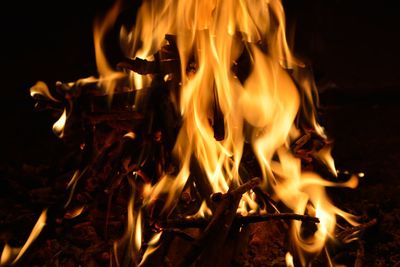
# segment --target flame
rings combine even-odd
[[[65,107],[64,110],[62,114],[58,120],[53,124],[53,128],[52,128],[54,133],[60,138],[62,138],[64,135],[64,129],[67,119],[67,112]]]
[[[141,224],[141,214],[139,210],[138,214],[135,214],[136,211],[134,207],[134,195],[132,194],[131,198],[128,204],[128,213],[127,230],[125,235],[126,236],[124,237],[129,239],[129,245],[131,244],[135,245],[133,249],[138,252],[140,248],[142,243],[142,239],[141,235],[142,231]]]
[[[34,242],[41,232],[43,228],[46,224],[47,214],[47,210],[44,210],[41,214],[35,225],[32,230],[27,240],[24,245],[20,248],[13,248],[6,244],[3,249],[0,260],[0,266],[5,266],[3,265],[11,264],[13,265],[18,262],[23,255],[27,250],[32,243]]]
[[[212,215],[212,213],[211,209],[208,208],[206,201],[203,201],[198,211],[194,215],[188,216],[186,217],[189,218],[201,218],[208,217]]]
[[[146,262],[147,257],[151,254],[158,248],[158,244],[160,240],[162,233],[163,232],[159,232],[154,235],[153,236],[149,242],[148,245],[148,247],[145,252],[143,256],[141,261],[138,266],[142,266],[142,263]]]
[[[130,35],[124,29],[121,39],[131,43],[129,57],[148,58],[162,47],[166,34],[175,34],[181,65],[181,80],[180,100],[177,104],[183,118],[183,124],[174,149],[174,154],[181,162],[179,174],[175,177],[166,176],[152,189],[152,196],[169,191],[169,197],[166,206],[173,206],[174,200],[180,194],[190,174],[190,161],[198,161],[206,175],[213,192],[226,192],[232,182],[240,185],[239,168],[244,144],[247,140],[252,143],[261,164],[266,165],[265,182],[271,159],[276,149],[287,142],[288,135],[293,125],[300,103],[300,96],[294,83],[283,67],[294,67],[300,64],[291,54],[286,41],[283,9],[279,1],[260,1],[254,2],[230,0],[232,1],[209,1],[188,3],[184,1],[164,1],[160,2],[145,1],[139,11],[136,26]],[[242,53],[250,53],[252,65],[249,76],[243,84],[232,70],[233,65]],[[221,123],[226,130],[222,141],[215,140],[212,124]],[[223,117],[222,122],[210,121],[214,111],[209,108],[215,105],[219,106]],[[251,198],[246,195],[240,205],[243,212],[247,212],[245,206],[251,203]],[[259,41],[268,44],[271,51],[267,54],[258,45]],[[189,61],[195,57],[195,69],[188,72]],[[250,126],[247,134],[243,135],[245,124]],[[277,17],[276,21],[272,23],[271,17]],[[257,209],[253,202],[251,210]]]
[[[105,37],[108,32],[112,29],[121,10],[121,1],[116,1],[104,18],[96,20],[94,24],[94,29],[93,33],[95,54],[97,69],[99,73],[99,79],[97,80],[106,90],[107,95],[109,96],[109,100],[111,100],[116,84],[117,80],[126,76],[122,72],[118,72],[113,69],[108,62],[103,46]],[[93,82],[93,80],[91,79],[86,82]]]
[[[261,168],[264,189],[271,188],[277,198],[296,213],[316,216],[321,220],[314,235],[306,238],[301,237],[302,222],[293,222],[291,235],[302,264],[307,254],[317,254],[321,252],[328,238],[332,238],[336,223],[336,216],[341,216],[353,224],[357,224],[355,217],[334,206],[326,195],[325,188],[329,186],[356,187],[358,179],[354,176],[346,183],[339,184],[325,180],[316,173],[302,171],[301,162],[290,149],[290,145],[309,128],[322,138],[326,138],[324,130],[317,122],[315,85],[311,75],[304,69],[305,65],[294,57],[289,48],[285,31],[286,24],[283,7],[279,0],[217,0],[201,1],[165,0],[161,1],[149,0],[143,2],[138,13],[135,27],[130,31],[125,28],[121,29],[122,47],[129,58],[154,60],[154,54],[166,44],[165,35],[176,35],[177,56],[180,62],[180,86],[179,97],[175,100],[176,109],[180,111],[183,121],[173,151],[174,157],[180,160],[177,175],[165,174],[155,185],[145,185],[143,192],[144,206],[151,204],[155,199],[167,195],[163,212],[169,213],[174,207],[193,169],[192,165],[197,164],[206,181],[212,193],[225,192],[233,185],[241,184],[243,179],[238,173],[245,143],[250,143]],[[237,213],[244,214],[262,212],[254,200],[254,193],[243,194]],[[330,145],[314,152],[314,158],[324,163],[333,174],[337,173],[330,151]],[[150,85],[153,76],[133,73],[130,77],[135,89],[143,89]],[[204,201],[194,217],[211,215],[212,211]],[[135,224],[141,234],[140,214],[127,220],[130,228]],[[249,58],[249,64],[240,67],[240,58],[243,54]],[[115,20],[117,5],[110,11],[111,21]],[[219,136],[215,139],[215,127],[224,127]],[[286,255],[287,265],[293,266],[291,253]],[[139,232],[135,237],[136,247],[142,242]],[[164,77],[166,81],[174,78],[173,70],[168,70],[172,72]],[[239,77],[241,72],[249,72],[245,77]]]
[[[59,100],[58,100],[52,96],[46,83],[42,82],[43,81],[38,81],[35,85],[30,88],[30,93],[31,97],[35,97],[37,95],[41,95],[55,102],[59,102]]]
[[[64,216],[64,218],[68,219],[72,219],[78,217],[85,209],[84,205],[79,207],[75,208],[67,212]]]
[[[35,98],[38,94],[39,95],[50,100],[54,102],[61,102],[53,96],[50,92],[49,88],[48,87],[45,82],[39,81],[35,84],[35,85],[30,88],[30,93],[31,97]],[[61,139],[64,135],[64,129],[67,119],[67,110],[65,107],[61,115],[58,120],[54,123],[52,128],[54,133]]]
[[[136,223],[135,236],[135,244],[137,248],[140,248],[142,243],[142,223],[141,214],[140,211],[137,217]]]
[[[308,131],[312,131],[322,139],[327,139],[324,130],[318,123],[316,117],[317,98],[314,81],[302,62],[295,58],[290,50],[285,31],[286,25],[282,3],[278,0],[218,0],[196,1],[174,0],[144,0],[138,12],[134,29],[121,28],[120,34],[121,46],[128,58],[150,61],[179,61],[180,69],[166,69],[163,79],[166,83],[179,77],[177,92],[171,93],[170,98],[183,119],[172,153],[178,164],[175,172],[165,172],[155,184],[146,183],[140,191],[131,182],[132,194],[127,207],[127,226],[124,236],[114,243],[114,253],[117,266],[121,264],[118,255],[121,251],[130,251],[131,260],[138,266],[157,248],[162,231],[144,241],[143,231],[146,209],[158,199],[166,199],[162,213],[171,214],[190,176],[196,176],[195,184],[202,181],[208,187],[210,193],[226,193],[229,189],[244,183],[250,177],[242,177],[239,171],[245,144],[249,144],[261,170],[261,189],[272,193],[274,198],[296,213],[317,216],[320,221],[314,234],[305,237],[302,233],[304,227],[300,221],[292,222],[291,237],[297,256],[304,266],[309,255],[317,255],[323,250],[327,240],[333,238],[337,215],[354,225],[358,224],[356,218],[334,206],[327,196],[325,188],[334,186],[355,188],[359,180],[354,176],[346,183],[335,183],[324,179],[315,173],[303,170],[301,161],[290,148],[292,144]],[[88,83],[99,83],[110,98],[121,78],[128,79],[134,90],[146,90],[155,80],[160,83],[158,75],[142,75],[133,72],[128,75],[114,70],[108,62],[103,48],[105,37],[115,23],[121,10],[122,2],[117,1],[103,19],[95,21],[94,31],[95,55],[99,78],[90,77],[66,85],[70,87]],[[246,192],[241,198],[237,212],[244,216],[257,213],[264,214],[268,211],[257,206],[254,192]],[[325,164],[332,174],[337,174],[331,152],[331,146],[327,146],[312,151],[313,158]],[[26,249],[17,250],[5,245],[1,259],[2,264],[18,259]],[[39,94],[57,102],[43,82],[39,82],[31,88],[31,96]],[[53,131],[62,138],[68,116],[66,108],[53,127]],[[212,216],[212,210],[204,199],[197,213],[188,217],[203,217]],[[66,207],[71,200],[77,182],[86,170],[75,172],[68,186],[72,190]],[[27,241],[32,242],[45,223],[45,214],[43,220]],[[286,266],[293,266],[293,256],[288,252],[286,256]],[[84,207],[72,211],[71,217],[79,216]],[[137,133],[129,132],[123,137],[135,139]],[[135,102],[147,101],[138,93]],[[173,51],[164,52],[166,46],[173,47]],[[175,36],[174,40],[166,38],[166,34]],[[141,206],[134,202],[140,198]],[[169,59],[171,53],[177,59]],[[142,195],[136,199],[138,190]]]
[[[315,157],[323,162],[328,168],[332,175],[337,176],[337,170],[336,170],[334,161],[331,155],[331,149],[333,149],[329,146],[325,146],[316,153],[315,152]]]
[[[293,258],[293,256],[289,253],[291,252],[287,252],[285,256],[285,260],[286,264],[287,267],[294,267]]]

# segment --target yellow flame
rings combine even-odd
[[[179,107],[184,120],[174,151],[175,156],[181,160],[180,172],[177,177],[164,177],[154,189],[152,195],[172,190],[166,205],[172,204],[181,191],[189,176],[189,165],[193,154],[205,172],[214,192],[226,192],[231,182],[241,183],[238,171],[245,140],[252,141],[259,160],[268,166],[275,150],[286,142],[288,134],[291,129],[300,101],[296,87],[282,66],[295,66],[296,61],[289,51],[286,41],[283,9],[279,1],[258,1],[254,2],[230,0],[231,1],[205,1],[188,3],[184,1],[165,1],[159,2],[145,1],[140,10],[133,34],[128,34],[123,30],[123,40],[132,42],[131,57],[148,58],[160,48],[166,34],[176,34],[178,50],[181,64],[182,83]],[[250,75],[245,84],[241,84],[231,69],[235,60],[246,51],[252,56],[252,67]],[[224,117],[223,125],[226,129],[223,141],[216,141],[213,137],[215,132],[209,122],[213,112],[210,108],[216,100]],[[255,45],[259,40],[271,45],[271,51],[268,55]],[[196,66],[195,71],[187,73],[187,63],[192,57],[193,52]],[[243,136],[244,122],[252,126],[248,136]],[[247,197],[245,203],[241,203],[242,211],[251,198]],[[268,20],[273,16],[279,17],[276,23]],[[239,31],[241,38],[235,36]]]
[[[33,242],[34,242],[41,232],[46,223],[47,215],[47,210],[44,210],[41,214],[35,225],[32,230],[27,240],[24,245],[20,248],[13,248],[6,244],[4,248],[3,249],[2,254],[0,260],[0,265],[3,266],[10,263],[13,264],[17,263]]]
[[[337,176],[337,170],[336,170],[334,161],[331,155],[331,148],[330,146],[326,146],[318,151],[315,156],[323,162],[328,167],[330,172],[334,175]]]
[[[50,92],[46,83],[42,82],[43,81],[38,81],[35,85],[30,88],[30,93],[31,97],[34,97],[36,95],[41,95],[55,102],[59,102],[59,100],[58,100],[52,96]]]
[[[124,135],[124,137],[132,139],[135,139],[136,138],[136,134],[133,132],[131,131],[127,133]]]
[[[62,114],[58,120],[53,124],[53,131],[59,138],[63,138],[64,134],[64,129],[67,119],[67,112],[65,107],[64,110]]]
[[[12,260],[16,258],[19,253],[21,249],[22,248],[13,248],[11,247],[7,244],[5,244],[5,245],[2,252],[0,260],[0,266],[4,266],[12,262]]]
[[[71,202],[77,185],[78,181],[86,171],[88,169],[86,168],[81,172],[80,170],[76,170],[70,180],[67,185],[67,189],[69,189],[69,196],[65,204],[64,203],[64,208],[67,208]]]
[[[148,247],[143,255],[141,262],[137,265],[139,266],[143,266],[141,265],[146,262],[147,257],[151,254],[157,249],[159,245],[158,244],[160,240],[162,233],[163,232],[158,232],[160,233],[156,233],[151,239],[148,244]]]
[[[111,98],[115,88],[117,80],[125,76],[123,73],[115,71],[109,64],[103,47],[106,34],[111,30],[115,23],[121,10],[121,1],[116,1],[104,18],[95,20],[93,35],[94,33],[94,42],[95,54],[97,69],[100,76],[99,83],[105,87],[107,95]]]
[[[135,207],[135,185],[131,181],[132,192],[127,208],[127,223],[125,232],[121,239],[114,242],[114,254],[117,266],[120,266],[120,261],[119,263],[121,252],[123,258],[127,258],[126,257],[127,250],[129,253],[128,257],[132,259],[136,267],[139,263],[139,255],[138,253],[142,247],[143,238],[142,234],[143,230],[143,224],[142,211]],[[153,252],[160,238],[161,232],[153,235],[150,241],[146,250],[145,251],[145,255],[149,250]],[[122,248],[120,251],[120,246]]]
[[[182,117],[182,124],[172,154],[179,162],[177,174],[165,174],[155,185],[145,185],[143,189],[144,205],[150,204],[159,197],[166,198],[164,213],[173,209],[190,175],[202,176],[212,193],[227,192],[230,187],[243,183],[239,170],[245,143],[250,143],[262,171],[262,189],[270,188],[275,197],[296,213],[318,216],[320,220],[315,234],[307,239],[301,236],[301,222],[294,222],[291,230],[292,240],[303,263],[306,254],[316,254],[321,252],[327,239],[333,237],[337,215],[344,218],[351,224],[357,224],[355,217],[334,206],[326,195],[325,188],[330,186],[355,187],[358,181],[354,175],[348,182],[339,184],[327,181],[315,173],[303,172],[300,161],[291,150],[291,144],[308,129],[325,139],[324,129],[316,122],[316,106],[315,84],[302,63],[293,56],[289,48],[285,31],[286,25],[282,3],[278,0],[220,0],[198,1],[172,0],[146,0],[140,7],[134,29],[130,32],[125,28],[121,29],[121,40],[127,57],[154,60],[156,51],[160,51],[159,58],[165,57],[162,47],[172,43],[164,40],[167,33],[176,36],[176,57],[181,63],[179,97],[175,104]],[[254,200],[254,193],[243,194],[237,213],[244,215],[257,212],[263,213]],[[128,215],[128,227],[137,248],[141,246],[141,214]],[[337,174],[329,146],[313,152],[315,158],[326,164],[333,174]],[[95,31],[95,40],[101,40],[103,35],[114,21],[119,8],[117,3],[110,12],[105,24]],[[136,89],[145,89],[151,82],[154,76],[133,74],[129,78]],[[103,65],[105,58],[98,43],[96,53],[100,73],[111,73],[107,64]],[[211,212],[204,200],[196,216],[205,216]],[[179,70],[168,70],[165,80],[172,80]],[[248,64],[240,65],[241,55],[248,56]],[[217,127],[223,128],[218,139],[213,138]],[[194,164],[199,166],[199,173],[191,173]],[[289,267],[291,254],[287,254],[287,263]],[[245,72],[249,74],[244,78],[237,77]]]
[[[136,248],[140,249],[142,244],[142,223],[141,214],[140,211],[137,217],[136,223],[135,236],[135,242]]]
[[[212,212],[210,208],[208,208],[207,203],[204,201],[203,201],[198,211],[194,215],[188,216],[186,217],[189,218],[201,218],[208,217],[212,215]]]
[[[285,260],[286,264],[287,267],[294,267],[293,256],[289,253],[291,252],[287,252],[285,256]]]

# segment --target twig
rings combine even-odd
[[[207,204],[208,207],[213,210],[215,205],[215,203],[214,202],[210,200],[210,196],[212,193],[212,187],[204,171],[201,167],[197,160],[193,155],[190,162],[190,171],[192,175],[191,177],[196,185],[196,189],[197,189],[202,199],[206,200]]]
[[[359,240],[358,245],[359,243],[359,247],[357,251],[356,259],[354,265],[354,267],[360,267],[364,266],[363,261],[365,256],[365,252],[364,243],[363,241]]]
[[[296,220],[316,223],[320,223],[319,218],[310,216],[291,213],[278,213],[276,214],[254,215],[246,216],[238,215],[234,218],[233,223],[237,225],[240,224],[248,224],[267,221],[274,220]],[[190,218],[188,219],[171,219],[161,223],[161,227],[166,229],[173,228],[177,228],[181,229],[188,228],[204,228],[210,223],[211,219],[201,218],[196,218],[192,219]]]
[[[180,63],[178,59],[165,59],[158,61],[150,61],[143,59],[138,58],[132,59],[127,58],[116,65],[119,67],[130,70],[142,75],[153,74],[165,73],[172,72],[172,70],[179,70],[180,67]]]
[[[259,179],[255,178],[240,186],[232,190],[229,190],[228,193],[221,195],[217,204],[214,215],[208,224],[203,233],[196,241],[192,243],[188,252],[183,255],[181,260],[175,266],[182,267],[190,266],[199,256],[203,262],[199,266],[212,266],[211,262],[213,261],[215,254],[219,252],[227,237],[235,217],[237,208],[242,194],[258,185],[260,181]],[[200,256],[202,254],[207,255],[205,258]]]
[[[158,73],[160,72],[160,70],[158,62],[153,61],[149,61],[142,59],[138,58],[132,59],[126,58],[117,65],[119,67],[131,70],[137,73],[142,75]]]
[[[132,121],[139,120],[137,121],[143,120],[144,116],[138,113],[139,112],[135,112],[131,111],[133,112],[126,112],[102,113],[98,113],[84,114],[84,119],[86,119],[90,122],[94,124],[97,124],[106,121]]]
[[[259,187],[255,187],[253,190],[256,195],[257,196],[261,198],[264,201],[265,205],[269,205],[271,208],[277,212],[279,212],[279,211],[276,206],[277,205],[273,199]]]
[[[166,231],[170,233],[175,235],[176,236],[181,238],[182,239],[190,242],[195,240],[195,238],[194,238],[190,235],[183,231],[179,229],[175,229],[173,228],[171,229],[166,229],[164,232]]]
[[[352,227],[341,232],[336,235],[336,238],[340,240],[344,240],[349,236],[353,235],[357,232],[365,230],[377,224],[377,219],[375,218],[370,221],[366,223],[358,225],[359,226]]]

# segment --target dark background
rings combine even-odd
[[[358,189],[338,194],[335,201],[342,202],[340,206],[359,214],[380,218],[380,228],[373,234],[377,238],[368,241],[367,254],[374,261],[392,264],[400,261],[397,251],[400,244],[399,218],[400,166],[400,104],[400,51],[399,9],[394,1],[320,0],[285,0],[284,4],[287,15],[289,32],[293,33],[295,52],[313,67],[321,98],[320,119],[329,136],[335,142],[333,153],[338,169],[356,173],[361,171],[366,173]],[[51,163],[55,158],[62,157],[62,142],[55,137],[50,129],[54,121],[49,114],[34,112],[33,103],[29,95],[29,88],[41,79],[51,86],[58,80],[66,82],[96,74],[92,35],[94,17],[103,14],[112,5],[112,1],[81,1],[54,1],[50,3],[43,1],[16,1],[1,6],[0,17],[1,54],[0,115],[1,120],[0,141],[0,166],[11,164],[16,167],[26,164]]]
[[[54,120],[47,114],[38,113],[33,111],[33,102],[29,95],[29,88],[39,80],[45,81],[49,86],[53,86],[56,81],[73,81],[79,78],[96,74],[92,36],[93,20],[96,14],[103,12],[110,3],[99,1],[54,1],[50,3],[45,1],[15,1],[2,8],[1,17],[2,54],[1,65],[2,71],[1,100],[2,129],[0,135],[0,159],[9,162],[35,162],[46,161],[56,154],[58,142],[51,132],[51,126]]]

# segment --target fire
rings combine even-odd
[[[301,222],[294,222],[292,228],[292,238],[301,261],[305,265],[306,255],[320,253],[327,239],[333,237],[337,215],[344,217],[352,224],[356,224],[354,218],[332,205],[325,193],[325,186],[337,186],[313,173],[304,172],[301,167],[301,160],[291,151],[291,144],[305,133],[305,128],[310,128],[322,138],[326,138],[322,127],[318,125],[315,116],[314,83],[303,71],[304,65],[293,57],[286,40],[284,11],[280,1],[247,1],[243,0],[217,1],[145,1],[139,11],[136,25],[132,32],[134,37],[122,39],[130,49],[129,57],[153,60],[152,55],[165,44],[165,34],[176,35],[176,44],[179,56],[181,81],[176,109],[180,111],[183,121],[173,152],[175,157],[179,159],[179,173],[174,176],[167,174],[154,186],[148,196],[149,202],[157,195],[169,194],[164,210],[172,210],[191,173],[190,163],[197,162],[205,174],[212,192],[227,192],[230,186],[244,182],[239,171],[245,143],[250,143],[261,167],[264,189],[271,188],[277,198],[296,213],[305,214],[311,209],[321,222],[315,234],[307,239],[301,238]],[[314,157],[324,163],[332,173],[337,175],[329,146],[315,152]],[[257,204],[245,193],[239,206],[239,213],[257,212]],[[243,55],[249,56],[249,69],[238,69],[243,72],[248,71],[247,77],[242,78],[233,70]],[[215,138],[216,124],[224,128],[223,135]],[[209,212],[209,208],[203,202],[197,215]],[[342,186],[354,187],[357,182],[353,179]],[[133,79],[132,84],[137,85],[137,81]]]
[[[47,86],[44,82],[40,81],[38,81],[35,85],[30,88],[30,93],[31,97],[35,98],[37,96],[42,97],[51,101],[59,103],[60,101],[53,96],[51,94]],[[67,110],[65,107],[61,115],[57,121],[53,124],[53,132],[60,138],[62,138],[64,134],[64,130],[68,115],[67,114]]]
[[[172,152],[176,165],[173,171],[164,170],[158,180],[151,184],[147,181],[139,191],[132,182],[132,196],[128,204],[127,227],[124,236],[114,243],[115,260],[118,266],[118,248],[126,244],[136,265],[144,260],[157,248],[162,232],[154,234],[145,244],[143,233],[145,212],[159,199],[165,199],[161,212],[164,217],[172,214],[186,185],[192,182],[194,188],[201,188],[209,195],[215,193],[225,193],[253,178],[243,174],[243,157],[245,146],[250,147],[259,165],[261,182],[260,188],[295,213],[319,217],[320,222],[312,235],[304,236],[302,222],[293,222],[290,231],[293,249],[286,257],[287,266],[293,266],[293,254],[305,266],[311,256],[319,255],[328,239],[333,239],[337,216],[342,217],[353,225],[357,224],[355,217],[333,206],[326,193],[325,187],[337,186],[353,188],[357,186],[357,177],[352,177],[347,183],[335,183],[324,179],[312,171],[302,169],[302,160],[310,157],[323,163],[333,175],[337,173],[330,151],[330,144],[314,149],[311,155],[304,155],[293,150],[293,144],[300,147],[314,135],[326,141],[324,130],[318,123],[315,115],[317,102],[314,83],[304,66],[290,51],[285,32],[285,19],[283,7],[279,0],[216,0],[200,1],[170,0],[146,0],[139,9],[135,27],[131,29],[121,28],[121,45],[128,58],[142,62],[157,62],[165,75],[162,80],[166,83],[175,81],[177,86],[169,94],[175,110],[181,117],[181,123]],[[110,96],[120,79],[127,79],[134,90],[147,90],[158,77],[140,71],[127,75],[111,68],[102,49],[103,36],[114,24],[122,6],[118,0],[106,17],[96,22],[94,31],[96,59],[100,78],[82,82],[98,82]],[[272,211],[260,207],[255,193],[251,191],[242,195],[237,212],[244,216],[251,214],[264,214]],[[212,216],[213,209],[204,198],[198,211],[188,217],[193,218]],[[68,118],[66,109],[54,126],[54,131],[62,137],[64,126]],[[38,83],[31,91],[31,95],[42,94],[55,101],[44,84]],[[138,92],[134,109],[145,99]],[[78,171],[69,184],[72,189],[79,178]],[[136,133],[127,132],[125,137],[136,139]],[[142,206],[135,205],[136,199],[141,199]],[[171,65],[179,67],[176,69],[162,67]],[[7,246],[2,253],[11,253]],[[191,176],[196,176],[193,182]],[[274,212],[278,212],[274,205]]]
[[[62,138],[64,133],[63,133],[65,125],[67,118],[67,112],[65,108],[62,114],[58,120],[54,123],[53,128],[53,132],[58,136],[61,138]]]
[[[42,81],[38,81],[35,85],[31,87],[30,92],[31,97],[35,97],[37,95],[41,95],[53,101],[58,102],[59,102],[57,99],[52,96],[47,85],[43,82]]]
[[[120,11],[120,1],[116,1],[114,5],[110,10],[107,15],[105,19],[101,20],[96,20],[94,26],[93,36],[94,38],[95,54],[97,69],[99,73],[99,77],[98,81],[101,86],[105,89],[106,93],[110,96],[110,100],[116,86],[117,81],[125,76],[121,72],[117,72],[113,70],[111,66],[109,65],[105,54],[103,48],[104,37],[106,32],[109,31],[116,21],[117,18]]]
[[[310,207],[321,222],[314,236],[305,240],[301,237],[301,222],[293,222],[292,237],[301,259],[305,264],[305,254],[318,254],[322,250],[327,239],[333,236],[336,215],[343,216],[355,225],[353,218],[332,205],[325,193],[325,186],[337,186],[312,173],[304,172],[301,168],[301,160],[291,151],[291,144],[305,133],[305,127],[309,128],[325,139],[323,128],[316,123],[312,80],[303,72],[304,65],[293,57],[286,40],[284,11],[280,1],[249,1],[241,0],[219,1],[167,1],[143,1],[131,39],[122,39],[131,45],[129,57],[152,60],[152,55],[164,45],[166,33],[175,35],[180,64],[181,84],[176,108],[180,111],[183,121],[173,152],[180,164],[178,174],[174,176],[167,174],[153,187],[149,199],[161,194],[168,194],[165,210],[172,210],[191,173],[190,163],[196,161],[207,177],[212,192],[227,192],[230,186],[244,182],[239,171],[244,144],[250,143],[261,167],[264,189],[271,188],[279,200],[296,213],[305,214]],[[331,172],[337,175],[329,146],[316,151],[314,157],[326,164]],[[245,193],[239,206],[239,212],[257,212],[257,204]],[[249,69],[239,69],[250,73],[242,79],[234,69],[243,55],[249,56]],[[215,126],[221,123],[225,133],[219,139],[215,138]],[[208,208],[203,203],[198,214],[204,214]],[[353,181],[343,185],[353,187]]]
[[[0,266],[4,266],[10,264],[15,264],[22,256],[27,250],[30,245],[34,242],[39,235],[46,224],[47,214],[47,210],[44,210],[37,221],[24,245],[20,248],[12,248],[7,243],[3,249],[0,260]]]
[[[293,258],[293,257],[288,251],[285,256],[286,266],[289,267],[294,267]]]

